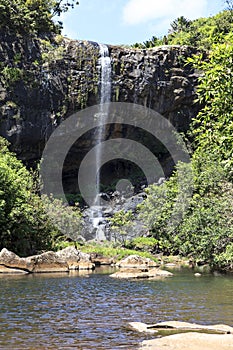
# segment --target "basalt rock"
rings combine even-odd
[[[99,47],[97,43],[64,39],[59,41],[55,39],[51,45],[48,41],[29,37],[20,37],[1,28],[0,37],[0,135],[6,137],[12,144],[12,150],[16,151],[18,157],[30,165],[40,159],[47,140],[58,125],[72,114],[86,107],[100,103],[100,82]],[[157,111],[167,118],[179,131],[186,131],[192,118],[196,116],[200,106],[194,103],[196,95],[195,89],[199,73],[190,66],[185,64],[185,59],[197,53],[197,49],[181,46],[164,46],[152,49],[133,49],[114,46],[109,46],[110,57],[112,64],[112,83],[111,100],[117,102],[131,102],[146,106]],[[76,192],[76,185],[77,169],[86,153],[97,143],[97,133],[93,129],[81,136],[73,146],[64,165],[64,182],[66,192]],[[173,164],[163,147],[155,140],[151,139],[149,135],[143,135],[140,130],[135,130],[126,125],[115,124],[106,126],[104,139],[115,138],[135,138],[142,143],[147,139],[147,146],[157,150],[157,155],[164,166],[165,173],[170,174]],[[109,178],[115,165],[108,164],[103,175],[103,181]],[[127,174],[132,166],[123,164],[118,165],[118,170]]]

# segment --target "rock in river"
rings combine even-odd
[[[122,279],[120,278],[131,279],[153,279],[157,278],[170,277],[174,275],[172,273],[165,270],[162,270],[158,268],[147,269],[149,268],[141,269],[137,269],[133,268],[135,269],[124,269],[114,273],[115,274],[109,275],[112,277]]]
[[[89,254],[83,253],[77,250],[73,247],[69,247],[57,252],[50,251],[38,255],[30,256],[25,258],[21,258],[12,252],[9,251],[4,247],[0,253],[0,273],[11,273],[16,270],[28,273],[56,272],[67,272],[70,270],[87,269],[94,269],[94,265],[91,261]]]
[[[156,262],[149,258],[145,258],[137,255],[131,255],[119,261],[116,265],[117,267],[124,268],[140,268],[140,269],[152,267],[157,267],[159,266]]]
[[[139,348],[142,350],[146,349],[155,350],[163,349],[164,350],[214,350],[212,349],[219,350],[233,350],[233,335],[226,334],[222,335],[216,334],[206,334],[202,333],[188,332],[189,333],[176,334],[156,339],[143,341],[142,346]]]

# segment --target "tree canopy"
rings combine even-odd
[[[79,2],[75,0],[56,1],[52,0],[0,0],[0,27],[4,28],[8,28],[17,32],[24,34],[34,33],[37,34],[51,33],[52,32],[59,33],[61,29],[61,22],[55,24],[54,20],[54,16],[60,16],[62,12],[66,12],[69,8],[73,8]]]
[[[233,28],[233,18],[231,10],[226,10],[221,12],[214,16],[207,18],[200,18],[192,21],[182,16],[173,21],[167,35],[163,38],[157,38],[156,35],[149,40],[143,43],[137,43],[133,47],[146,48],[158,46],[163,44],[176,45],[188,45],[193,46],[204,49],[210,49],[213,44],[223,43],[225,36],[232,32]]]
[[[182,191],[179,187],[177,172],[161,186],[152,185],[147,189],[148,197],[139,209],[142,220],[146,223],[150,233],[157,241],[157,251],[172,254],[180,254],[202,262],[209,263],[213,266],[227,269],[233,267],[233,209],[232,205],[233,191],[233,163],[232,159],[233,145],[233,59],[233,37],[231,33],[226,35],[223,43],[214,44],[207,59],[203,59],[202,55],[196,56],[188,60],[197,69],[203,72],[200,78],[197,91],[199,100],[204,106],[192,123],[191,134],[193,140],[192,145],[191,164],[181,164],[177,166],[185,172],[184,178],[188,181],[188,170],[191,166],[192,174],[193,193],[185,212],[179,204],[179,199],[182,195]],[[175,216],[170,217],[176,208]],[[177,216],[180,220],[176,221]]]
[[[0,250],[5,247],[12,250],[20,255],[27,255],[34,254],[42,250],[54,248],[59,244],[60,240],[76,240],[81,228],[81,217],[79,208],[77,206],[73,207],[64,206],[61,200],[46,197],[42,198],[37,194],[38,190],[37,181],[26,167],[16,158],[15,154],[10,152],[8,148],[9,145],[7,141],[0,137],[0,234]]]

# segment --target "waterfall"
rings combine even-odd
[[[100,57],[98,62],[99,72],[100,102],[98,117],[97,142],[97,146],[104,141],[107,119],[108,121],[108,105],[107,103],[111,101],[111,60],[109,56],[109,52],[107,46],[103,44],[99,44],[99,49]],[[96,232],[96,241],[106,240],[105,229],[106,231],[106,224],[104,219],[103,208],[101,207],[100,188],[100,172],[102,156],[101,151],[101,147],[97,147],[96,156],[96,162],[95,166],[96,174],[96,185],[97,193],[95,203],[91,211],[92,225]]]
[[[100,57],[99,62],[101,70],[101,80],[100,101],[101,106],[103,103],[110,102],[111,98],[111,60],[109,56],[109,52],[107,46],[103,44],[99,44],[100,50]]]
[[[97,138],[97,142],[100,143],[104,140],[105,132],[105,124],[107,123],[108,113],[108,106],[104,104],[110,102],[111,98],[111,60],[109,56],[109,52],[107,46],[103,44],[99,44],[99,50],[100,56],[99,61],[100,81],[99,79],[100,89],[100,109],[98,125],[99,125],[98,130]],[[100,205],[100,171],[99,171],[101,163],[101,148],[99,147],[96,154],[96,172],[97,200],[97,205]]]

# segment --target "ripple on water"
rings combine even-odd
[[[0,322],[1,326],[0,335],[0,349],[62,349],[103,350],[136,349],[139,342],[145,339],[153,338],[153,335],[138,333],[128,327],[129,322],[140,322],[151,323],[170,320],[176,320],[208,324],[219,323],[233,324],[232,316],[233,312],[232,298],[233,292],[233,279],[228,276],[216,277],[205,275],[200,279],[196,279],[191,272],[176,272],[174,277],[160,281],[133,281],[113,279],[99,270],[87,277],[76,274],[70,276],[66,274],[7,277],[0,277]]]

